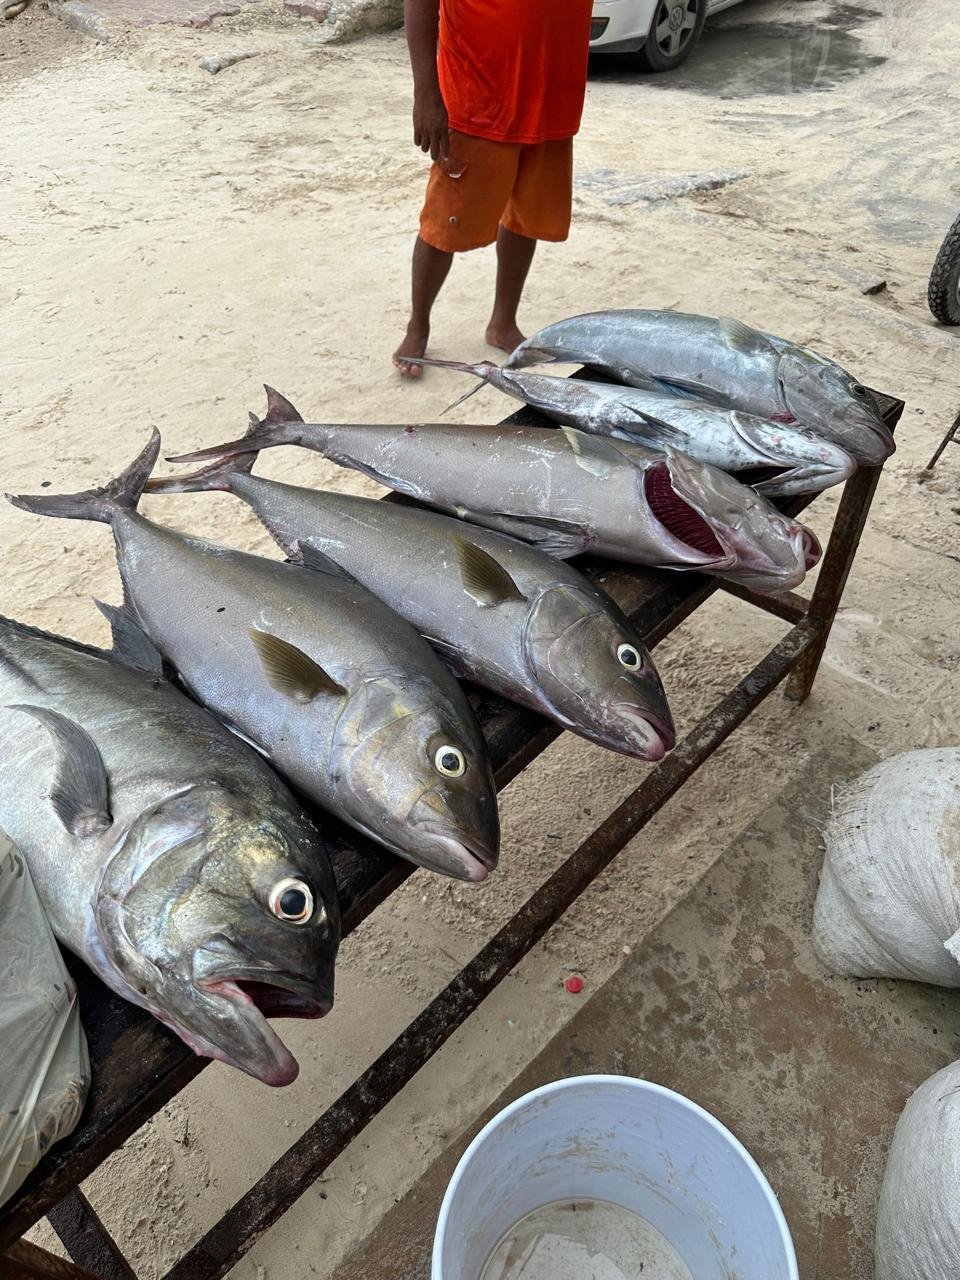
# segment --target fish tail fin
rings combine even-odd
[[[145,487],[145,492],[149,494],[163,494],[214,491],[230,492],[232,478],[237,475],[251,474],[260,450],[253,448],[249,452],[225,457],[195,471],[184,474],[150,479]],[[249,430],[244,438],[252,441],[261,429],[261,421],[251,412]]]
[[[160,435],[155,428],[146,446],[123,472],[104,486],[71,494],[53,495],[5,495],[10,502],[21,509],[36,514],[62,518],[91,520],[110,523],[117,510],[135,510],[159,455]]]
[[[483,389],[484,383],[479,382],[459,397],[442,411],[442,414],[446,414],[459,406]]]
[[[473,364],[466,362],[453,361],[427,357],[410,357],[404,356],[403,360],[407,363],[419,366],[443,368],[472,374],[483,379],[490,371],[499,368],[494,363],[486,361]]]
[[[251,468],[258,452],[262,449],[290,444],[298,444],[301,440],[302,415],[289,400],[273,388],[265,384],[264,389],[267,395],[267,413],[263,419],[258,419],[254,413],[250,413],[250,425],[244,437],[215,446],[180,455],[169,456],[166,460],[173,463],[219,462],[249,454],[254,456],[246,470]],[[152,489],[151,492],[173,492],[178,491],[173,489],[164,490]]]
[[[253,452],[241,455],[231,456],[186,474],[154,478],[148,481],[144,491],[152,495],[157,494],[188,493],[210,491],[230,492],[231,478],[238,474],[250,474],[258,454]]]
[[[423,366],[442,368],[472,374],[482,380],[478,384],[453,402],[443,410],[444,414],[456,408],[483,388],[484,382],[488,381],[490,374],[499,372],[499,367],[491,362],[481,362],[476,364],[423,357],[404,357],[407,363]]]

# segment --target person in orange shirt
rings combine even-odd
[[[413,257],[411,316],[404,339],[392,357],[401,374],[417,378],[422,370],[406,360],[426,354],[432,308],[456,254],[497,242],[497,277],[493,310],[485,333],[488,344],[510,352],[523,340],[516,314],[538,240],[565,241],[571,219],[573,138],[579,129],[585,93],[592,0],[405,0],[405,23],[414,83],[414,143],[434,159]]]

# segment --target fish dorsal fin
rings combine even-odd
[[[322,573],[357,585],[359,581],[334,559],[307,542],[297,542],[296,556],[303,567],[315,572]]]
[[[24,704],[14,704],[9,709],[20,711],[36,720],[47,729],[55,745],[57,757],[50,793],[51,804],[64,827],[73,835],[81,838],[101,834],[110,828],[113,821],[109,808],[107,776],[99,751],[89,734],[76,722],[48,708]]]
[[[736,319],[724,317],[717,320],[720,331],[727,344],[742,354],[751,355],[770,352],[775,350],[763,334],[742,322]]]
[[[561,425],[559,429],[569,444],[576,457],[577,464],[592,475],[601,478],[606,477],[614,466],[622,465],[626,460],[622,452],[606,438],[588,434],[568,425]]]
[[[348,691],[309,656],[295,646],[269,633],[253,630],[250,634],[268,682],[275,691],[299,703],[309,703],[322,694],[342,696]]]
[[[95,605],[108,622],[111,628],[113,643],[112,656],[124,665],[158,677],[163,676],[163,664],[161,655],[152,641],[126,607],[110,605],[94,598]]]
[[[492,556],[474,543],[461,536],[456,536],[455,541],[464,589],[481,607],[494,607],[509,600],[526,601],[527,597],[521,591],[507,570]]]

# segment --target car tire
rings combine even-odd
[[[637,55],[643,68],[653,72],[665,72],[679,67],[687,58],[698,43],[707,15],[707,0],[659,0],[646,42]]]
[[[958,217],[945,238],[935,260],[928,284],[928,305],[936,319],[946,325],[960,325],[960,217]]]

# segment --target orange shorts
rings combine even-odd
[[[450,131],[450,159],[432,166],[420,222],[421,238],[436,249],[446,252],[463,252],[494,243],[500,224],[519,235],[537,240],[560,241],[567,239],[571,220],[573,152],[573,138],[526,145],[498,142]]]

